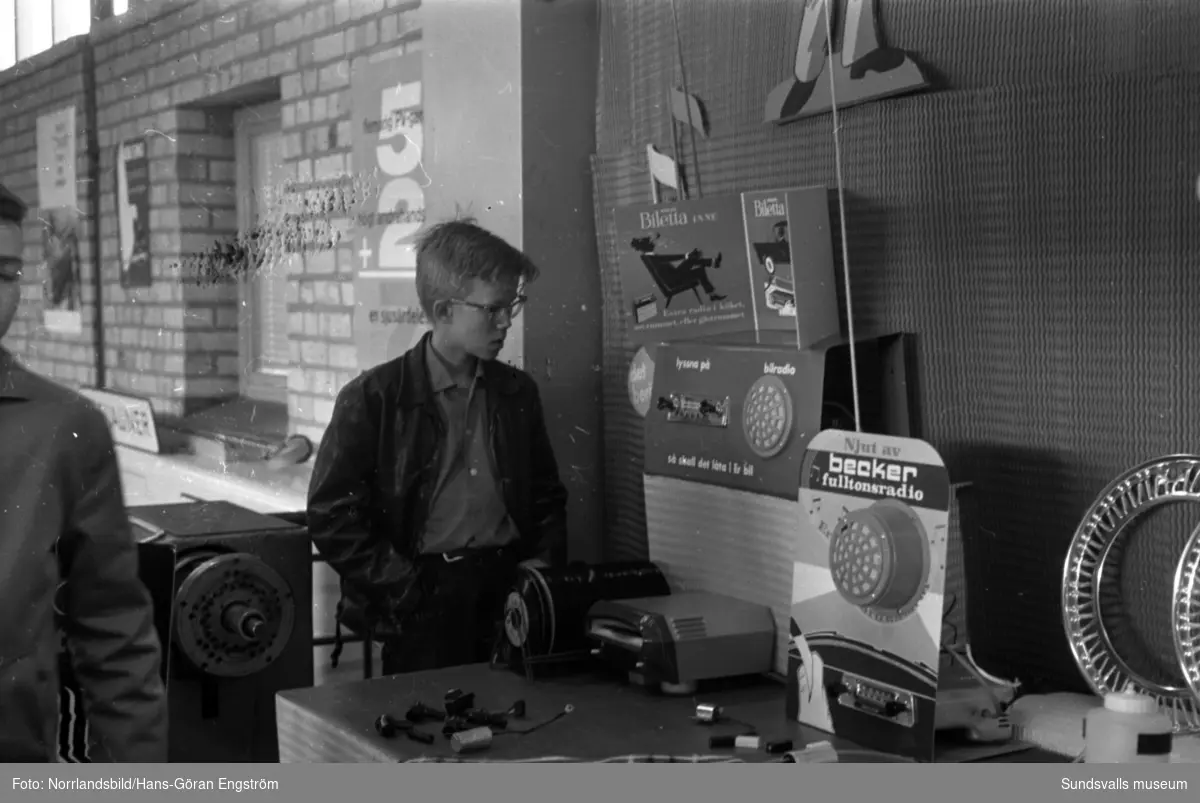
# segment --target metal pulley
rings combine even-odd
[[[173,627],[175,643],[184,656],[200,671],[219,677],[243,677],[261,671],[278,658],[291,637],[296,615],[294,593],[280,574],[259,558],[245,553],[219,554],[205,551],[182,556],[176,567],[177,586]]]

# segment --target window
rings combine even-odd
[[[50,48],[53,44],[53,16],[50,3],[45,0],[17,0],[16,6],[17,50],[18,59],[28,58]]]
[[[91,18],[91,0],[53,0],[53,42],[56,44],[78,35],[89,33]]]
[[[269,262],[241,280],[239,303],[239,350],[243,396],[262,401],[286,403],[287,378],[291,360],[288,340],[287,269],[283,264]],[[275,196],[274,190],[283,183],[283,138],[278,104],[272,103],[243,109],[235,113],[238,215],[239,229],[246,234],[275,211],[265,208],[264,200]]]
[[[29,58],[63,41],[89,32],[92,18],[92,0],[0,0],[0,70],[9,69],[20,59]],[[113,4],[113,15],[119,15],[128,10],[129,0],[116,0]]]
[[[8,69],[16,63],[16,0],[0,0],[0,70]]]

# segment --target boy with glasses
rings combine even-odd
[[[166,711],[160,671],[160,647],[153,624],[151,599],[138,577],[137,548],[126,516],[113,441],[104,415],[81,395],[24,370],[8,352],[0,348],[0,551],[0,751],[0,762],[100,761],[105,762],[166,762]],[[21,290],[24,203],[0,184],[0,339],[6,334],[15,317]]]
[[[317,550],[343,580],[339,619],[355,631],[367,625],[384,644],[383,672],[393,674],[485,661],[490,657],[497,624],[520,561],[547,563],[565,544],[565,491],[548,437],[537,386],[530,375],[496,360],[525,298],[520,291],[537,277],[538,270],[524,254],[468,219],[437,224],[424,232],[417,245],[416,290],[432,330],[405,355],[361,374],[339,393],[331,421],[316,457],[309,493],[308,526]]]

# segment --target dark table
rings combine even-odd
[[[396,762],[422,757],[455,757],[448,740],[440,734],[440,723],[428,723],[421,728],[437,735],[434,745],[425,746],[400,735],[388,740],[375,733],[373,723],[383,712],[400,719],[416,701],[441,708],[444,693],[452,687],[475,693],[478,707],[501,712],[521,698],[527,703],[526,719],[510,721],[510,730],[534,726],[571,706],[572,713],[528,735],[497,736],[487,751],[463,755],[467,759],[519,761],[554,756],[593,760],[638,754],[687,756],[729,754],[750,762],[771,760],[764,752],[717,751],[709,747],[709,736],[745,730],[728,725],[698,725],[692,718],[698,702],[723,706],[726,715],[754,726],[765,740],[790,739],[798,750],[811,743],[827,741],[840,751],[858,749],[853,745],[785,718],[783,685],[764,679],[685,697],[668,697],[594,673],[529,681],[512,671],[477,665],[385,677],[366,681],[333,684],[278,693],[276,702],[281,762]],[[987,760],[1017,762],[1063,762],[1069,759],[1033,748]],[[848,751],[843,761],[864,760]]]

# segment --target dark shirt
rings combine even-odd
[[[160,671],[160,645],[153,625],[151,600],[138,575],[137,549],[124,508],[114,444],[104,415],[82,396],[23,369],[5,350],[0,352],[0,538],[0,664],[0,761],[56,761],[57,749],[59,629],[61,625],[82,693],[92,739],[90,758],[103,762],[166,762],[166,711]],[[56,596],[63,613],[56,622]],[[60,566],[70,566],[64,577]]]
[[[443,553],[465,548],[481,548],[505,545],[517,540],[518,534],[507,512],[499,484],[486,421],[486,384],[482,362],[477,363],[472,381],[468,384],[456,382],[451,369],[429,340],[427,362],[431,388],[446,426],[446,435],[439,472],[423,534],[421,551],[426,554]]]

